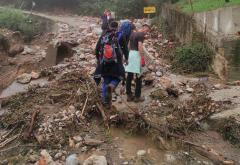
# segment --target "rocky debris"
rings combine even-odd
[[[219,90],[224,88],[225,87],[221,84],[215,84],[214,87],[216,90]]]
[[[85,138],[84,141],[85,144],[89,146],[97,146],[103,143],[103,141],[98,140],[89,138]]]
[[[0,52],[8,53],[9,49],[10,49],[10,42],[8,38],[2,34],[0,32]]]
[[[140,150],[137,152],[137,156],[140,157],[144,156],[148,153],[144,150]]]
[[[235,145],[239,147],[240,145],[240,117],[239,115],[235,117],[230,117],[227,119],[226,119],[223,121],[219,130],[225,139],[230,141],[233,145]]]
[[[187,87],[186,90],[188,93],[193,93],[194,91],[194,89],[189,87]]]
[[[219,102],[215,102],[209,98],[205,95],[200,95],[196,97],[194,97],[190,100],[178,103],[174,108],[170,115],[166,117],[166,120],[168,124],[168,129],[173,132],[186,134],[187,132],[188,131],[193,130],[200,126],[200,122],[210,117],[210,115],[220,110],[221,103]]]
[[[24,49],[23,45],[16,44],[16,45],[11,46],[8,53],[10,57],[13,57],[17,55],[18,54],[22,53],[24,50]]]
[[[32,71],[30,74],[26,73],[23,74],[18,76],[16,79],[18,83],[25,84],[31,83],[30,82],[31,80],[35,80],[39,78],[40,76],[40,74],[36,72]]]
[[[39,73],[32,71],[31,74],[31,79],[33,79],[34,80],[39,78],[40,77],[40,73]]]
[[[17,59],[15,58],[8,58],[8,61],[9,65],[17,65],[18,63]]]
[[[52,158],[48,152],[46,151],[48,150],[42,150],[40,154],[41,156],[39,163],[40,165],[40,162],[44,162],[48,165],[54,165],[55,164]]]
[[[34,55],[35,53],[34,49],[30,48],[29,46],[25,46],[24,49],[24,51],[20,54],[25,55]]]
[[[20,75],[16,78],[17,82],[22,84],[26,84],[30,82],[32,78],[32,75],[31,74],[23,73],[25,74]]]
[[[30,155],[28,158],[28,162],[31,163],[35,163],[39,160],[39,156],[37,155]]]
[[[166,90],[168,94],[168,95],[173,96],[177,98],[178,97],[180,93],[178,89],[173,87],[168,87]]]
[[[8,165],[9,161],[6,159],[2,161],[0,161],[0,164],[2,165]]]
[[[82,142],[83,140],[84,139],[80,136],[74,136],[73,139],[75,142]]]
[[[105,156],[91,155],[93,156],[91,156],[86,160],[83,162],[83,165],[107,165],[107,161]]]
[[[21,32],[17,31],[16,31],[11,34],[11,38],[12,42],[17,43],[23,43],[23,39],[24,40],[22,35]]]

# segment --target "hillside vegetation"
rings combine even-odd
[[[111,9],[112,11],[116,11],[116,15],[119,17],[143,17],[144,15],[143,11],[143,7],[151,5],[157,6],[158,7],[162,3],[166,1],[167,0],[35,0],[33,1],[37,4],[36,5],[33,10],[45,10],[45,11],[62,8],[80,15],[91,15],[98,16],[103,13],[104,9]],[[1,0],[0,5],[7,5],[12,7],[24,9],[28,9],[28,10],[32,8],[32,0]],[[60,11],[62,10],[57,10]]]
[[[192,0],[193,10],[193,12],[200,12],[212,10],[219,8],[231,6],[238,5],[240,5],[240,0],[229,0],[229,2],[227,2],[224,0]],[[189,0],[180,0],[176,5],[183,11],[188,13],[192,12],[192,8],[189,2]]]
[[[13,31],[17,31],[21,32],[24,36],[26,40],[31,40],[34,36],[39,34],[44,30],[44,26],[42,22],[31,17],[25,14],[19,10],[11,9],[6,9],[0,8],[0,28],[6,28]]]

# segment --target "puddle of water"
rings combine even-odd
[[[170,151],[164,151],[157,148],[157,146],[150,137],[142,135],[127,135],[123,130],[115,128],[110,128],[110,133],[117,142],[124,158],[125,159],[131,159],[135,157],[136,157],[138,151],[141,150],[145,150],[147,153],[147,158],[154,164],[167,164],[178,165],[185,164],[180,160],[178,158],[177,151],[172,150],[174,151],[168,150]]]
[[[0,95],[0,98],[4,98],[12,96],[22,92],[26,92],[27,91],[30,84],[33,85],[45,83],[48,83],[47,79],[40,79],[36,80],[32,80],[31,83],[27,84],[22,84],[18,83],[15,81],[9,86],[5,89],[4,89]]]

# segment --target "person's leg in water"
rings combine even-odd
[[[142,76],[136,75],[136,79],[135,80],[136,84],[135,93],[135,102],[141,102],[145,100],[144,97],[141,97],[142,83]]]
[[[111,108],[112,104],[112,93],[116,88],[120,82],[120,79],[112,77],[104,77],[103,88],[103,94],[104,104],[107,108]]]
[[[127,101],[133,101],[134,99],[131,89],[132,81],[134,77],[134,74],[129,72],[128,71],[126,83],[126,87]]]
[[[106,97],[107,93],[107,86],[108,86],[110,82],[110,78],[109,77],[105,77],[103,78],[102,89],[102,99],[103,105],[106,105],[107,103]]]

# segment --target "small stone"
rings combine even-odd
[[[170,154],[166,154],[165,157],[167,162],[172,163],[176,161],[176,159],[174,155]]]
[[[74,148],[75,146],[75,144],[74,139],[73,141],[70,137],[69,139],[69,147]]]
[[[72,105],[69,106],[69,110],[72,114],[73,113],[76,111],[76,108]]]
[[[128,165],[129,163],[130,162],[126,161],[122,163],[124,165]]]
[[[158,71],[157,73],[156,71],[156,76],[161,77],[163,76],[162,72]]]
[[[137,152],[137,156],[140,157],[145,156],[147,152],[144,150],[140,150]]]
[[[93,155],[92,156],[88,158],[88,159],[83,162],[83,165],[107,165],[107,161],[105,156],[101,156]]]
[[[189,87],[185,90],[189,93],[190,93],[194,92],[194,89]]]
[[[31,163],[36,163],[38,161],[39,157],[38,155],[30,155],[28,159],[28,162]]]
[[[0,163],[2,165],[8,165],[8,163],[9,163],[7,159],[6,159],[2,161]]]
[[[81,148],[81,152],[86,152],[88,150],[87,147],[88,146],[85,146]]]
[[[218,84],[214,85],[214,88],[219,90],[220,88],[221,90],[222,86],[221,84]]]
[[[74,135],[73,140],[75,140],[75,142],[79,142],[83,141],[83,138],[80,136],[75,136]]]
[[[40,76],[40,74],[36,72],[32,71],[31,74],[31,78],[34,79],[38,79]]]
[[[66,160],[66,165],[78,165],[79,163],[79,161],[76,154],[71,154],[73,155],[68,156]]]
[[[89,146],[97,146],[103,143],[104,142],[99,140],[87,138],[85,140],[85,144]]]
[[[62,156],[60,159],[63,161],[67,160],[66,159],[66,156]]]
[[[148,68],[151,72],[152,71],[154,70],[154,66],[153,65],[149,65]]]
[[[56,160],[61,158],[63,155],[61,152],[59,153],[58,153],[54,156],[54,160],[55,158]]]
[[[80,148],[83,144],[81,141],[79,144],[78,142],[75,146],[75,148],[78,148],[76,149]]]
[[[45,150],[42,150],[41,153],[42,158],[46,161],[47,164],[54,164],[53,160],[49,153]]]
[[[17,82],[22,84],[26,84],[30,82],[32,77],[31,74],[23,73],[25,74],[20,75],[16,78]]]

